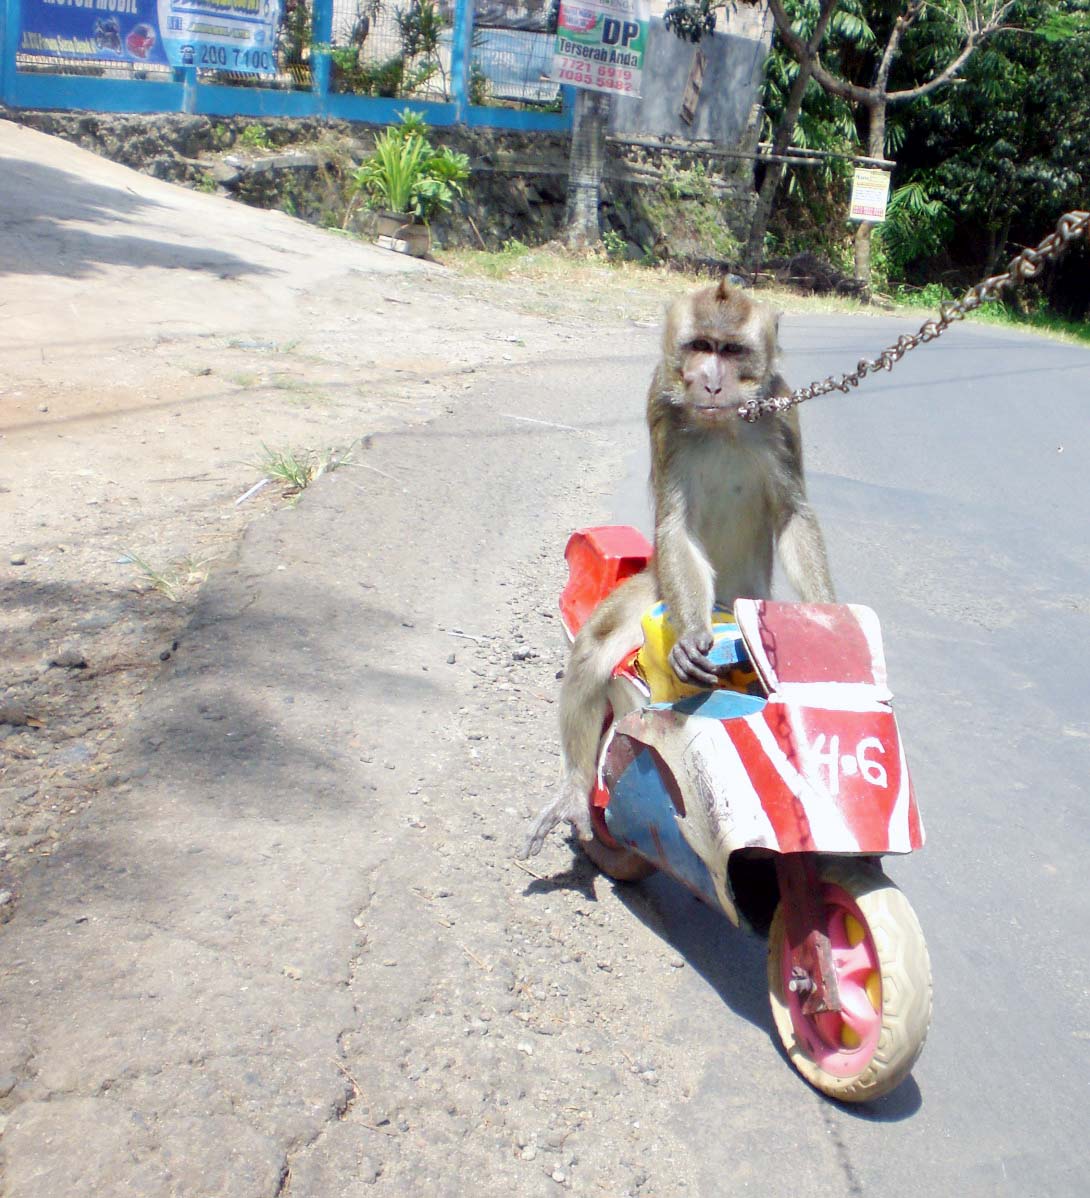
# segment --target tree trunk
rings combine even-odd
[[[744,256],[744,268],[750,275],[756,275],[762,263],[764,240],[777,193],[786,168],[784,162],[772,160],[767,165],[759,192]],[[810,60],[801,63],[775,134],[772,150],[773,156],[783,155],[791,144],[811,72]]]
[[[864,296],[870,296],[871,276],[871,238],[874,222],[861,221],[857,226],[854,239],[855,280],[860,286]],[[874,158],[884,158],[884,148],[886,113],[886,103],[880,98],[868,107],[868,123],[867,156]]]
[[[601,238],[599,218],[600,191],[606,152],[605,140],[612,99],[609,95],[579,88],[576,95],[570,153],[568,195],[565,221],[567,244],[573,248],[587,248],[598,244]]]

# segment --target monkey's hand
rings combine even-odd
[[[713,687],[719,680],[716,666],[707,655],[714,642],[712,632],[703,630],[696,633],[683,634],[675,643],[669,654],[669,661],[676,675],[682,682],[695,686]]]
[[[547,836],[557,824],[567,820],[579,840],[590,840],[593,836],[590,820],[589,804],[586,794],[573,793],[571,787],[564,787],[556,799],[542,810],[536,819],[519,856],[523,859],[538,855]]]

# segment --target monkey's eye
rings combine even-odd
[[[720,346],[719,353],[725,356],[737,356],[747,352],[747,347],[740,344],[727,342]]]
[[[714,346],[707,339],[696,339],[690,343],[689,347],[691,351],[703,354],[715,352]]]

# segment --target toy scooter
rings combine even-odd
[[[590,798],[593,836],[584,848],[606,875],[631,882],[663,869],[739,926],[768,933],[768,982],[774,1022],[792,1064],[815,1088],[841,1101],[868,1101],[891,1090],[905,1078],[923,1047],[931,1019],[931,965],[920,925],[909,903],[880,867],[879,856],[921,848],[924,834],[891,704],[877,616],[859,605],[795,604],[739,599],[732,612],[715,609],[713,658],[722,679],[719,688],[702,690],[680,683],[667,660],[676,635],[662,603],[643,617],[644,642],[616,665],[610,687],[612,715],[603,733],[597,784]],[[637,530],[622,526],[576,531],[566,549],[570,578],[559,602],[565,629],[571,639],[594,608],[622,579],[647,567],[652,548]]]

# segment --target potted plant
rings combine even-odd
[[[404,243],[405,252],[421,257],[430,247],[430,222],[433,217],[450,209],[469,174],[469,157],[445,147],[436,150],[428,140],[428,126],[422,117],[407,109],[399,115],[399,125],[389,127],[376,139],[375,148],[355,172],[353,178],[353,200],[362,193],[367,204],[376,211],[376,223],[380,244]]]

